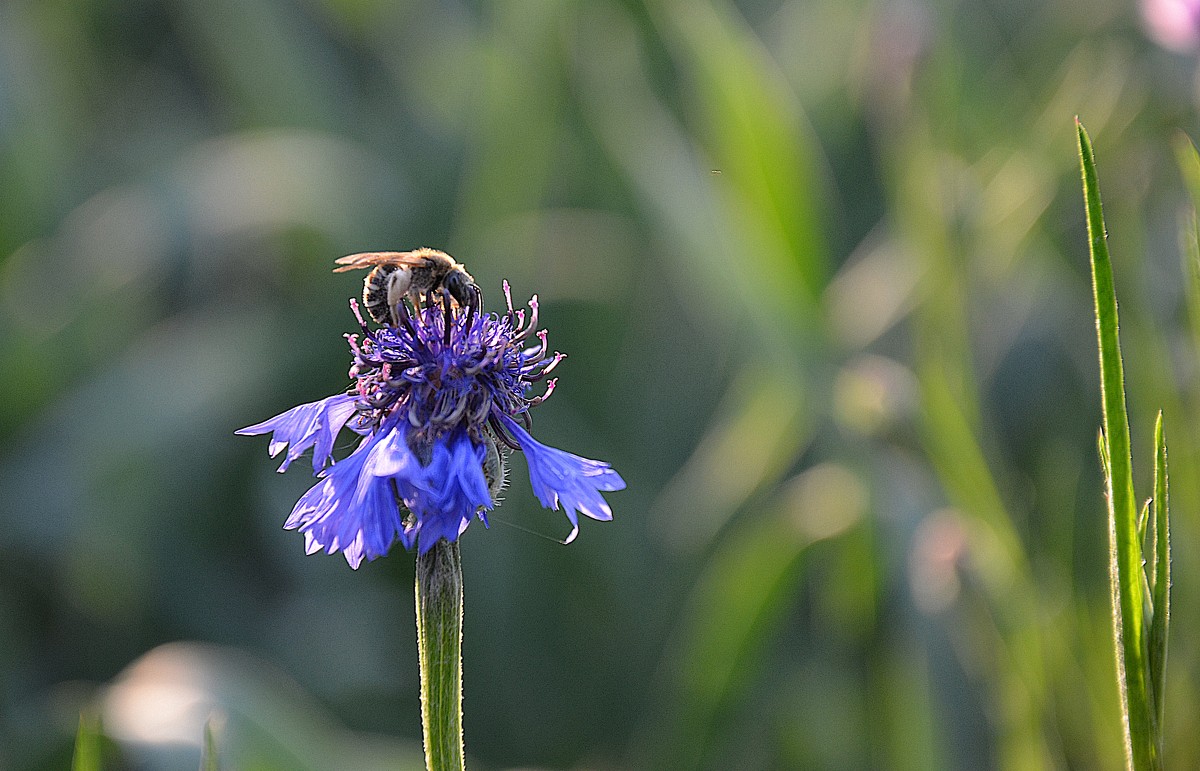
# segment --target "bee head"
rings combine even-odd
[[[451,297],[462,307],[474,306],[478,303],[479,297],[478,289],[471,279],[463,272],[459,270],[454,270],[447,274],[442,283],[444,288],[448,291]]]

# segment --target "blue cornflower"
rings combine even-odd
[[[460,307],[445,297],[412,311],[402,301],[394,309],[394,323],[370,330],[352,299],[351,305],[363,332],[346,336],[354,359],[350,372],[355,384],[347,392],[297,407],[267,421],[239,430],[239,434],[271,434],[270,455],[289,449],[280,471],[311,447],[318,483],[299,499],[284,527],[305,533],[307,553],[341,551],[352,568],[386,553],[397,541],[424,554],[442,537],[455,542],[476,514],[487,525],[486,512],[494,507],[505,477],[505,456],[510,448],[525,452],[533,491],[546,508],[563,509],[573,528],[565,543],[572,541],[579,531],[577,512],[598,520],[612,520],[611,510],[600,492],[624,489],[625,482],[607,463],[583,458],[534,441],[528,411],[552,394],[557,379],[549,379],[542,394],[530,396],[533,384],[543,380],[565,356],[559,352],[548,356],[546,330],[537,331],[538,303],[535,295],[529,302],[529,314],[514,307],[505,281],[506,314],[484,313],[475,301]],[[332,461],[334,439],[346,427],[363,437],[347,458]]]

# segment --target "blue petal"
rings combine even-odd
[[[408,446],[407,437],[407,420],[395,420],[381,428],[376,442],[364,464],[363,472],[376,477],[395,477],[403,479],[424,489],[429,489],[429,483],[424,479],[425,475],[419,462]]]
[[[373,476],[364,469],[391,430],[384,430],[365,439],[353,453],[327,470],[323,479],[301,497],[284,525],[285,529],[297,529],[306,535],[306,552],[310,554],[322,549],[331,554],[340,550],[352,568],[357,569],[364,559],[371,560],[383,555],[398,539],[408,547],[412,541],[405,531],[396,495],[409,500],[425,484],[420,477],[420,466],[415,461],[402,472],[388,477]]]
[[[444,511],[459,514],[465,519],[469,519],[480,508],[491,509],[493,504],[483,470],[486,459],[486,446],[474,443],[463,429],[450,434],[444,441],[435,444],[432,460],[426,472],[429,478],[438,484],[434,491],[436,505]]]
[[[612,519],[611,509],[599,492],[622,490],[626,485],[620,475],[605,462],[588,459],[539,443],[517,423],[507,416],[500,416],[504,425],[516,440],[527,459],[532,489],[544,507],[556,510],[561,506],[574,529],[563,543],[570,543],[577,536],[579,529],[576,511],[594,519],[606,521]]]
[[[408,483],[402,494],[406,505],[415,515],[415,521],[405,533],[407,546],[416,539],[419,553],[425,554],[441,537],[453,542],[465,531],[473,515],[480,509],[492,509],[493,504],[483,472],[486,448],[471,441],[466,431],[456,431],[434,444],[430,464],[422,468],[407,446],[404,423],[399,425],[379,446],[368,461],[369,472],[379,476],[403,475]]]
[[[279,470],[284,472],[289,464],[309,448],[313,447],[313,472],[317,474],[329,459],[337,434],[355,412],[355,395],[339,394],[320,401],[301,405],[266,421],[235,431],[241,435],[273,434],[268,448],[270,456],[274,457],[286,447],[291,446]]]

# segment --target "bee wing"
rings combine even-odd
[[[407,266],[414,267],[426,267],[429,263],[429,259],[415,252],[369,252],[349,255],[339,258],[334,262],[340,267],[335,268],[333,272],[343,272],[353,270],[370,268],[381,265]]]

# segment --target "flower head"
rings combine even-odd
[[[624,489],[625,481],[606,463],[590,460],[536,442],[530,434],[530,410],[551,395],[556,381],[550,378],[539,395],[530,394],[565,357],[561,353],[548,354],[546,330],[537,330],[538,307],[536,295],[529,302],[529,313],[513,307],[508,285],[505,281],[506,314],[484,313],[478,299],[459,306],[445,293],[411,309],[403,300],[392,307],[393,323],[371,330],[351,300],[362,333],[346,336],[353,356],[349,392],[299,406],[267,421],[237,431],[241,434],[271,434],[270,455],[289,449],[280,471],[309,448],[313,448],[313,468],[320,481],[299,500],[284,526],[305,533],[307,553],[341,551],[352,567],[385,554],[396,541],[425,553],[441,538],[456,541],[476,514],[484,523],[504,482],[507,450],[525,451],[534,492],[545,507],[564,510],[572,526],[568,544],[578,534],[578,512],[597,520],[611,520],[611,510],[599,492]],[[332,462],[333,441],[344,426],[363,436],[357,447],[344,459]]]

